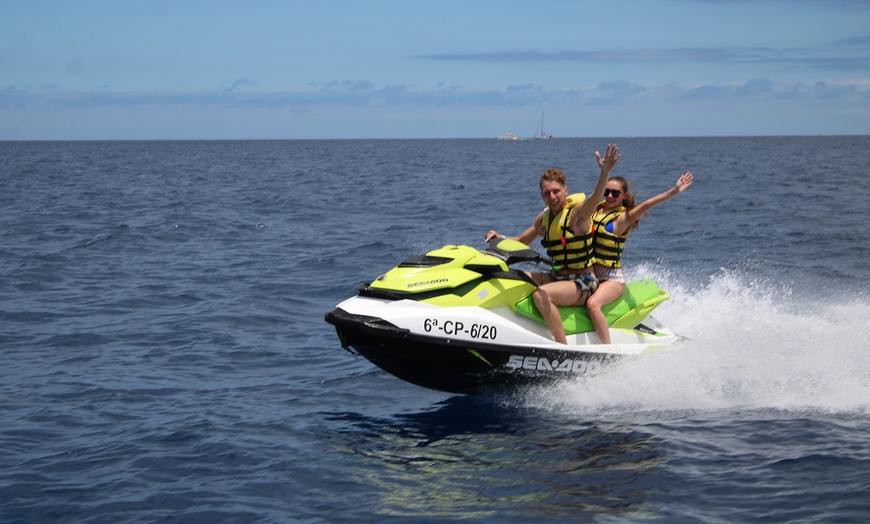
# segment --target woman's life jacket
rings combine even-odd
[[[622,267],[621,258],[626,240],[631,231],[631,226],[621,235],[617,235],[607,230],[607,226],[621,214],[626,211],[624,206],[611,209],[599,208],[592,217],[593,231],[593,249],[594,263],[602,266],[616,268]]]

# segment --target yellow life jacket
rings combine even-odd
[[[631,226],[619,236],[606,230],[606,226],[615,219],[622,213],[626,211],[625,207],[621,206],[613,209],[607,209],[599,208],[593,216],[592,219],[594,239],[593,242],[593,249],[594,263],[607,267],[618,268],[623,267],[620,261],[626,239],[631,231]]]
[[[549,208],[545,209],[542,220],[546,233],[541,242],[550,257],[553,261],[555,270],[573,269],[577,270],[591,267],[593,261],[592,254],[592,246],[593,240],[592,229],[580,235],[575,235],[569,227],[571,211],[585,200],[585,193],[569,195],[563,208],[559,213],[552,215]]]

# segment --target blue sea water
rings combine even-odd
[[[870,207],[870,137],[750,137],[746,138],[613,138],[542,141],[448,140],[137,142],[0,142],[0,522],[683,522],[865,522],[870,514],[870,350],[870,240],[864,223]],[[671,187],[682,172],[693,171],[696,182],[685,194],[653,210],[630,239],[624,259],[631,278],[655,278],[673,297],[655,315],[685,339],[608,373],[499,400],[458,396],[412,387],[343,350],[323,315],[365,282],[407,257],[450,243],[482,246],[487,229],[519,234],[543,207],[536,188],[539,174],[552,164],[566,171],[571,192],[591,191],[597,171],[594,152],[616,142],[624,156],[614,172],[631,179],[642,200]]]

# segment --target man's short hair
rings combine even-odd
[[[542,174],[538,185],[542,188],[545,181],[553,181],[558,183],[564,186],[566,185],[566,177],[564,173],[556,168],[553,167],[549,168]]]

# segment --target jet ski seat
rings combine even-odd
[[[622,296],[612,303],[602,308],[609,325],[614,328],[622,328],[629,329],[633,328],[655,308],[670,297],[666,291],[660,289],[654,281],[650,280],[629,281]],[[585,307],[579,306],[559,307],[566,335],[595,331]],[[528,296],[514,305],[513,309],[519,313],[542,323],[546,323],[543,317],[537,308],[532,297]]]

